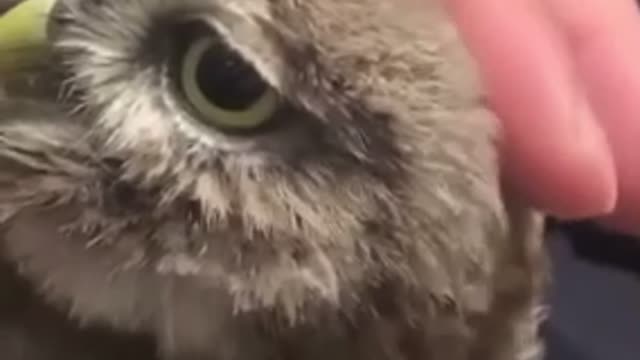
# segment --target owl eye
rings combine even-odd
[[[180,78],[181,89],[186,99],[199,114],[202,120],[215,127],[232,130],[245,130],[257,128],[269,121],[277,109],[279,101],[277,92],[264,81],[251,65],[244,61],[241,57],[215,37],[202,37],[188,46],[181,61]]]

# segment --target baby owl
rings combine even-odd
[[[436,0],[0,0],[0,357],[13,360],[539,360],[542,353],[538,334],[546,269],[541,240],[541,217],[500,187],[497,152],[500,131],[476,81],[473,66],[453,25]]]

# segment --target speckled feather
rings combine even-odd
[[[57,94],[16,90],[5,80],[6,96],[0,100],[0,220],[2,260],[33,288],[39,307],[69,317],[60,331],[76,323],[109,328],[105,343],[114,336],[148,336],[159,351],[135,355],[135,359],[330,359],[540,360],[541,349],[537,336],[545,271],[539,216],[500,191],[496,152],[500,132],[491,112],[484,108],[472,67],[452,25],[435,2],[420,5],[392,0],[181,0],[64,0],[52,45],[51,69],[64,69]],[[178,22],[196,20],[209,25],[287,99],[287,106],[275,115],[284,125],[272,131],[252,136],[233,136],[202,125],[176,95],[168,71],[171,31]],[[14,360],[73,359],[84,351],[61,339],[63,350],[17,356]],[[0,318],[0,334],[26,343],[38,344],[38,331],[19,329]],[[0,339],[0,353],[10,342]]]

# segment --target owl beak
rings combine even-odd
[[[47,28],[50,15],[57,0],[22,0],[2,14],[0,14],[0,76],[29,69],[42,62],[47,48]]]

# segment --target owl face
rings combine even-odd
[[[4,81],[7,94],[0,113],[20,124],[4,127],[0,139],[21,139],[18,147],[27,147],[41,168],[54,169],[56,182],[34,190],[29,199],[55,197],[84,208],[81,221],[106,227],[103,237],[121,245],[90,255],[79,250],[69,251],[110,261],[63,261],[51,266],[28,241],[16,242],[14,253],[33,258],[35,277],[54,285],[60,297],[75,299],[82,315],[100,313],[103,318],[137,318],[137,312],[122,317],[116,304],[126,302],[107,297],[103,308],[82,299],[83,294],[67,276],[77,270],[60,267],[129,262],[132,253],[139,254],[141,265],[160,271],[167,256],[179,254],[196,262],[195,278],[216,279],[241,309],[276,307],[294,319],[296,311],[310,302],[344,304],[360,297],[362,289],[384,277],[410,283],[437,297],[484,302],[495,242],[500,242],[504,215],[497,180],[493,120],[482,108],[468,60],[454,29],[434,1],[416,3],[391,0],[118,0],[58,0],[52,4],[45,37],[35,37],[43,52],[29,58],[33,65],[12,75],[27,74],[28,80]],[[103,183],[126,185],[127,196],[115,195]],[[78,235],[79,244],[96,238]]]
[[[374,206],[372,197],[389,197],[397,182],[411,183],[415,176],[406,173],[409,168],[419,167],[429,171],[452,166],[469,167],[479,147],[490,148],[491,125],[481,116],[467,116],[478,109],[478,96],[456,33],[436,5],[428,4],[417,10],[411,3],[399,5],[392,1],[346,1],[324,2],[266,1],[142,0],[121,2],[62,0],[53,3],[47,29],[45,64],[40,73],[30,73],[39,88],[44,80],[49,90],[42,100],[54,105],[68,118],[87,127],[101,157],[119,160],[122,178],[150,188],[160,188],[165,203],[180,197],[194,199],[212,222],[237,214],[258,228],[293,227],[299,213],[314,214],[316,231],[328,228],[338,218],[351,218]],[[360,199],[357,206],[332,206],[344,197]],[[334,209],[328,216],[308,204]],[[275,213],[282,224],[274,225],[269,215]],[[304,208],[293,211],[292,198]],[[256,198],[270,198],[266,204]]]

